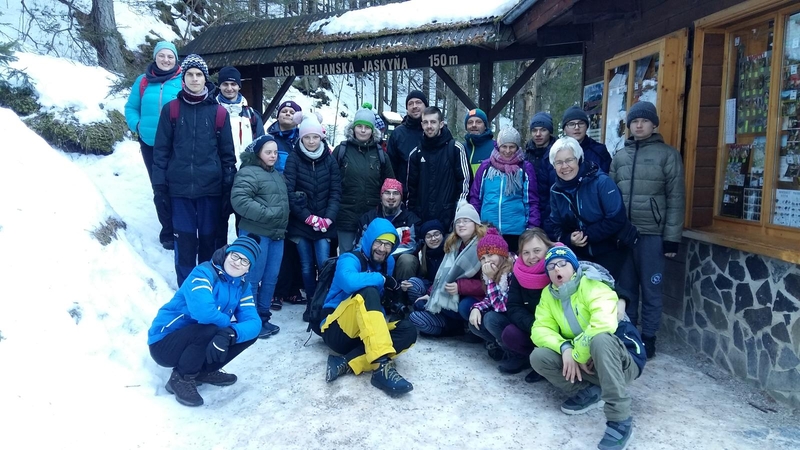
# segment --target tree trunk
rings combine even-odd
[[[378,79],[378,88],[377,109],[378,113],[382,113],[384,109],[384,105],[386,101],[386,95],[387,75],[385,71],[380,71]]]
[[[430,97],[430,79],[431,69],[424,68],[422,71],[422,91],[426,97]],[[431,102],[429,98],[429,104],[434,105],[435,101]]]
[[[108,70],[119,73],[124,72],[125,64],[121,49],[122,41],[119,37],[115,20],[113,0],[93,0],[90,16],[91,20],[90,41],[98,52],[98,64],[102,67]]]
[[[398,83],[398,71],[392,71],[392,81],[391,98],[390,109],[395,112],[397,112],[398,104],[398,92],[397,94],[399,84]]]

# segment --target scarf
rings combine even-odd
[[[304,154],[309,158],[315,161],[320,158],[325,150],[325,146],[321,141],[319,147],[316,151],[310,152],[312,151],[307,150],[302,141],[298,141],[298,144],[301,151]]]
[[[147,79],[148,84],[154,84],[163,83],[173,78],[180,73],[180,66],[176,64],[173,68],[165,71],[161,69],[159,69],[156,62],[150,63],[145,71],[145,76]]]
[[[196,94],[192,93],[187,89],[185,84],[181,93],[181,96],[186,103],[193,105],[199,104],[200,103],[207,99],[209,93],[207,85],[204,89],[200,94]]]
[[[545,288],[550,282],[549,277],[545,269],[545,258],[541,259],[539,262],[532,266],[526,266],[520,257],[516,259],[513,270],[515,276],[523,288],[541,290]]]
[[[566,320],[573,334],[576,336],[583,332],[583,328],[571,306],[571,296],[576,293],[583,275],[583,271],[580,266],[571,279],[558,288],[551,283],[548,287],[549,291],[555,299],[559,300]]]
[[[454,282],[459,279],[465,279],[473,277],[481,269],[481,265],[477,255],[477,245],[479,240],[476,235],[467,244],[463,250],[459,252],[456,250],[447,253],[438,270],[431,290],[431,296],[426,305],[426,309],[433,314],[439,313],[444,309],[452,311],[458,311],[458,306],[460,298],[458,294],[449,294],[444,289],[444,284]]]
[[[487,178],[491,179],[495,176],[504,176],[510,181],[506,184],[505,195],[507,196],[513,194],[522,189],[522,169],[523,155],[519,150],[510,158],[504,158],[495,147],[490,157],[490,162],[491,166],[487,172]]]

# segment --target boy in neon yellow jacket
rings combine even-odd
[[[641,374],[640,362],[634,359],[622,339],[629,339],[625,333],[615,333],[618,328],[618,297],[613,288],[613,280],[602,267],[579,262],[572,250],[565,246],[557,246],[550,249],[545,256],[545,267],[552,283],[542,292],[531,331],[531,338],[536,348],[530,356],[532,368],[570,396],[560,407],[568,415],[580,414],[604,405],[608,428],[598,446],[600,450],[621,450],[627,447],[633,433],[630,409],[631,399],[625,386]],[[630,342],[642,353],[641,341],[634,327]]]

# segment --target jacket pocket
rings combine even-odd
[[[655,223],[660,226],[660,225],[662,221],[662,216],[657,202],[655,198],[654,197],[650,197],[650,206],[652,215]]]

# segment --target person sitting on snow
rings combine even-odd
[[[376,218],[368,227],[361,240],[360,246],[353,251],[339,256],[332,284],[323,306],[322,337],[327,346],[342,356],[329,355],[327,362],[326,381],[330,382],[347,373],[359,374],[364,371],[373,370],[371,384],[392,396],[408,393],[413,389],[413,385],[397,373],[393,358],[413,345],[417,337],[416,327],[407,320],[388,322],[382,304],[387,290],[396,290],[400,285],[393,277],[394,259],[390,257],[399,240],[395,227],[386,219]]]
[[[165,388],[182,404],[188,406],[201,406],[204,402],[197,390],[197,386],[204,383],[219,386],[233,385],[237,380],[236,376],[219,370],[255,342],[262,325],[256,309],[250,283],[245,279],[245,275],[261,253],[257,235],[241,236],[230,245],[217,250],[210,261],[205,262],[195,267],[171,300],[160,308],[148,332],[148,343],[151,356],[157,364],[174,369]],[[237,321],[230,320],[234,315]]]

